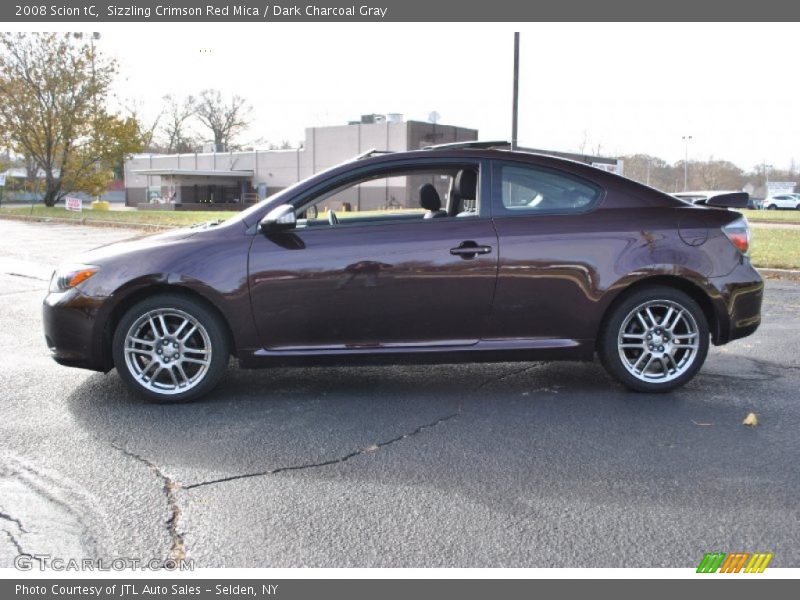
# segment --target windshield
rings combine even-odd
[[[260,213],[266,206],[274,204],[276,206],[284,203],[287,198],[291,197],[297,188],[313,177],[319,176],[336,169],[342,165],[352,161],[345,161],[345,162],[328,168],[289,186],[273,194],[225,221],[226,224],[242,221],[249,227],[254,224],[254,215]]]

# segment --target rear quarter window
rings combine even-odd
[[[603,190],[597,185],[567,173],[551,169],[515,164],[500,164],[496,169],[495,190],[495,212],[500,215],[529,214],[576,213],[588,211],[600,200]]]

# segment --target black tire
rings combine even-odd
[[[777,206],[774,204],[772,204],[767,207],[768,210],[777,210]]]
[[[662,393],[671,391],[683,385],[692,379],[704,364],[709,348],[709,330],[707,320],[703,311],[696,301],[682,291],[666,286],[658,286],[644,287],[626,295],[613,308],[601,329],[597,347],[599,357],[603,365],[610,374],[628,388],[637,392]],[[621,330],[626,321],[634,311],[651,302],[660,302],[681,307],[690,314],[696,326],[697,348],[693,355],[684,346],[676,349],[676,356],[692,356],[691,361],[687,358],[684,371],[672,379],[665,381],[646,381],[630,372],[621,355],[624,351],[619,347]],[[637,350],[630,350],[634,360]],[[644,347],[640,353],[645,354],[649,351]],[[643,340],[641,344],[646,345],[647,341]],[[680,341],[673,341],[676,346]],[[688,354],[681,355],[680,351]]]
[[[202,302],[180,294],[169,293],[155,295],[144,299],[128,309],[115,328],[112,340],[112,352],[114,363],[121,378],[132,390],[152,401],[166,403],[178,403],[196,400],[211,391],[220,381],[226,369],[230,355],[230,345],[225,327],[216,313]],[[174,311],[195,320],[199,327],[194,335],[209,345],[211,358],[197,370],[204,369],[203,373],[193,382],[186,381],[187,390],[181,391],[177,384],[170,392],[155,390],[143,383],[132,370],[139,364],[126,361],[126,339],[131,328],[153,311]],[[174,356],[179,356],[179,351],[184,353],[183,359],[187,359],[187,354],[195,358],[202,357],[193,349],[181,342],[176,334],[175,341],[181,345]],[[183,360],[173,358],[172,367],[159,363],[153,370],[160,366],[174,371],[177,362],[183,364]],[[196,365],[186,363],[184,377]],[[146,357],[140,359],[143,365],[147,365],[150,359]],[[169,362],[170,358],[157,357],[158,361],[165,360]],[[166,318],[180,318],[166,313]],[[145,350],[149,350],[149,346],[140,346]],[[199,344],[192,344],[199,348]]]

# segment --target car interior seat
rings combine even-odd
[[[461,169],[456,175],[450,197],[451,199],[448,209],[448,214],[459,217],[464,216],[472,216],[476,214],[477,207],[474,208],[466,206],[467,203],[474,205],[477,198],[477,189],[478,175],[475,169],[468,168],[466,169]]]
[[[424,216],[425,219],[444,217],[447,216],[447,211],[443,210],[440,195],[432,183],[425,183],[419,187],[419,203],[421,207],[427,211]]]

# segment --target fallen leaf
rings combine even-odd
[[[742,424],[748,426],[753,427],[758,426],[759,422],[756,414],[751,412],[747,415]]]

